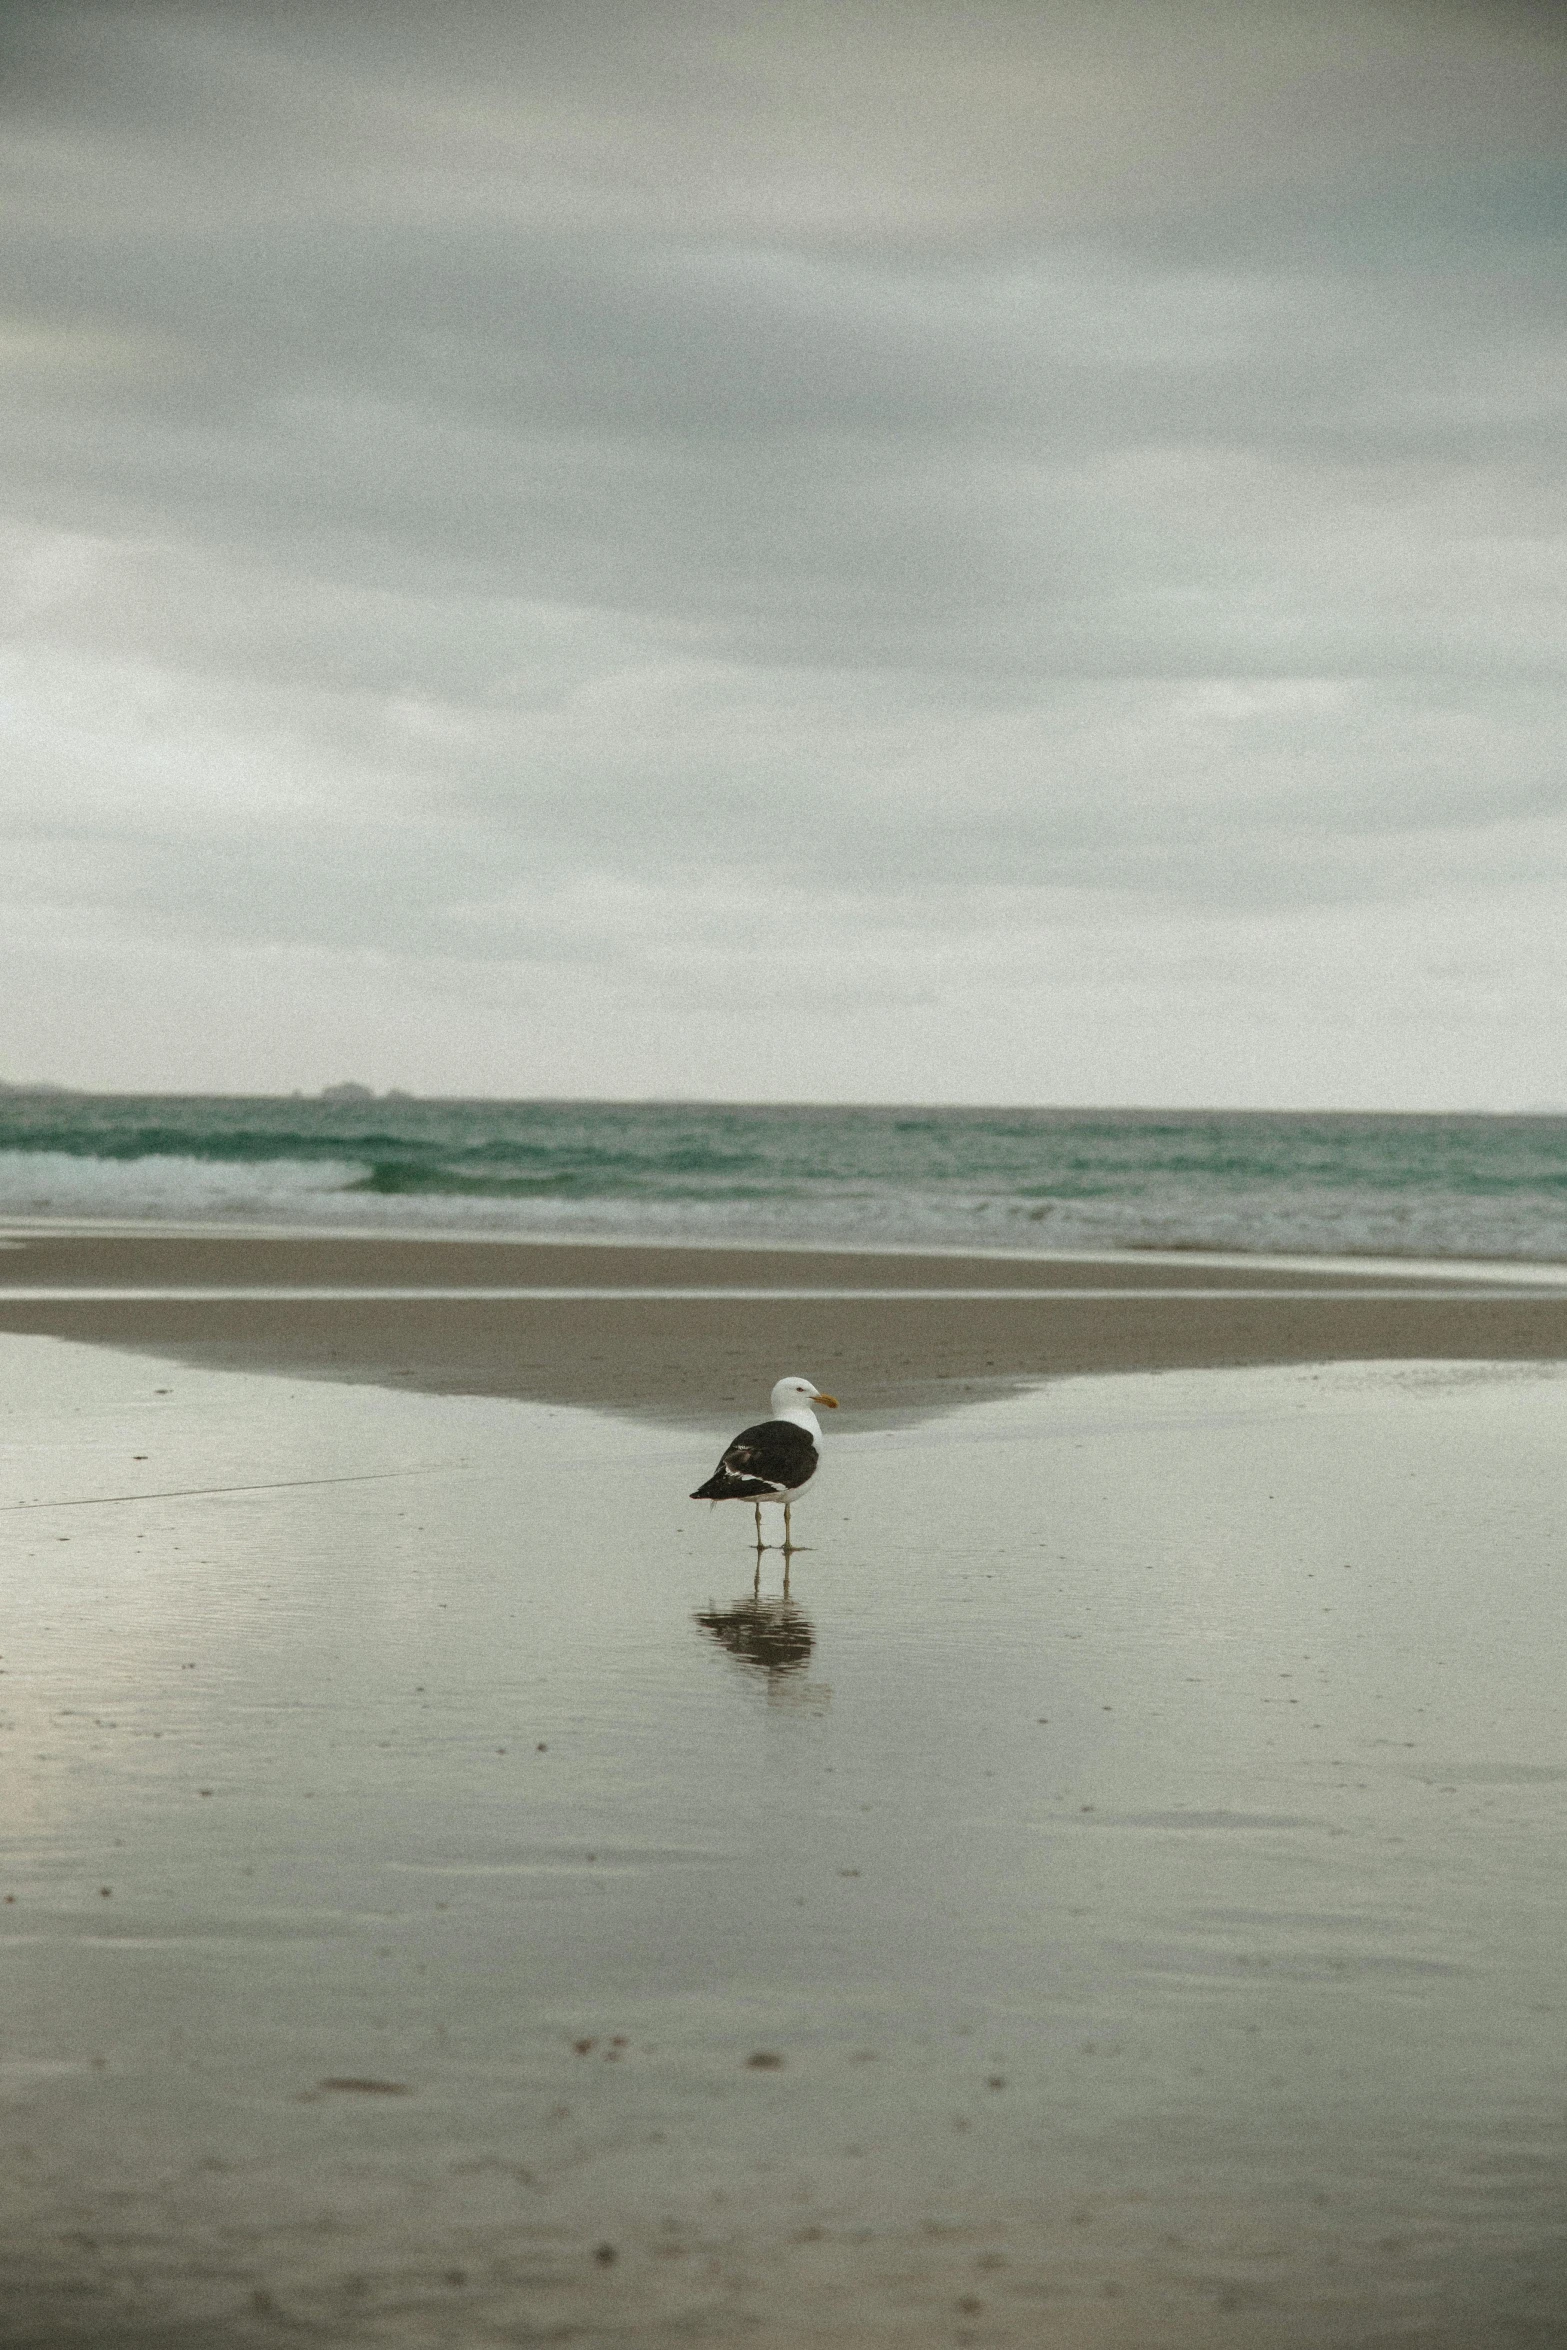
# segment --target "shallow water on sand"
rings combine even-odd
[[[787,1604],[774,1552],[754,1593],[745,1513],[683,1501],[725,1439],[534,1406],[191,1372],[45,1340],[0,1339],[0,1494],[1,1512],[0,1856],[0,2340],[9,2344],[637,2342],[1558,2344],[1566,2305],[1567,1616],[1561,1475],[1567,1377],[1453,1365],[1217,1372],[1071,1381],[902,1432],[841,1436],[805,1504]]]

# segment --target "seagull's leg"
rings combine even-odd
[[[784,1539],[783,1548],[787,1570],[787,1561],[794,1550],[802,1546],[793,1546],[791,1521],[792,1513],[792,1502],[787,1498],[784,1502]]]

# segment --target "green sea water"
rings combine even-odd
[[[1567,1260],[1567,1117],[719,1105],[715,1104],[151,1096],[0,1093],[0,1216],[232,1222],[556,1236],[1008,1250],[1192,1249]]]

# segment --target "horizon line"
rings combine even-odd
[[[336,1085],[314,1090],[78,1086],[48,1080],[0,1082],[0,1098],[55,1097],[74,1100],[251,1101],[307,1103],[320,1106],[365,1109],[399,1103],[438,1106],[649,1108],[799,1111],[909,1111],[950,1114],[1027,1114],[1065,1116],[1488,1118],[1567,1118],[1567,1102],[1539,1102],[1508,1108],[1475,1106],[1369,1107],[1326,1102],[1299,1104],[1176,1103],[1144,1101],[931,1100],[905,1097],[743,1097],[712,1094],[420,1093],[396,1085],[381,1091],[356,1085],[353,1093],[340,1093]]]

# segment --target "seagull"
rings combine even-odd
[[[726,1449],[713,1475],[690,1498],[751,1500],[755,1507],[757,1552],[764,1548],[760,1511],[763,1502],[781,1503],[784,1511],[784,1551],[791,1550],[791,1499],[808,1483],[818,1467],[822,1431],[811,1405],[837,1409],[837,1399],[820,1391],[808,1379],[792,1376],[780,1379],[771,1391],[770,1418],[743,1429]]]

